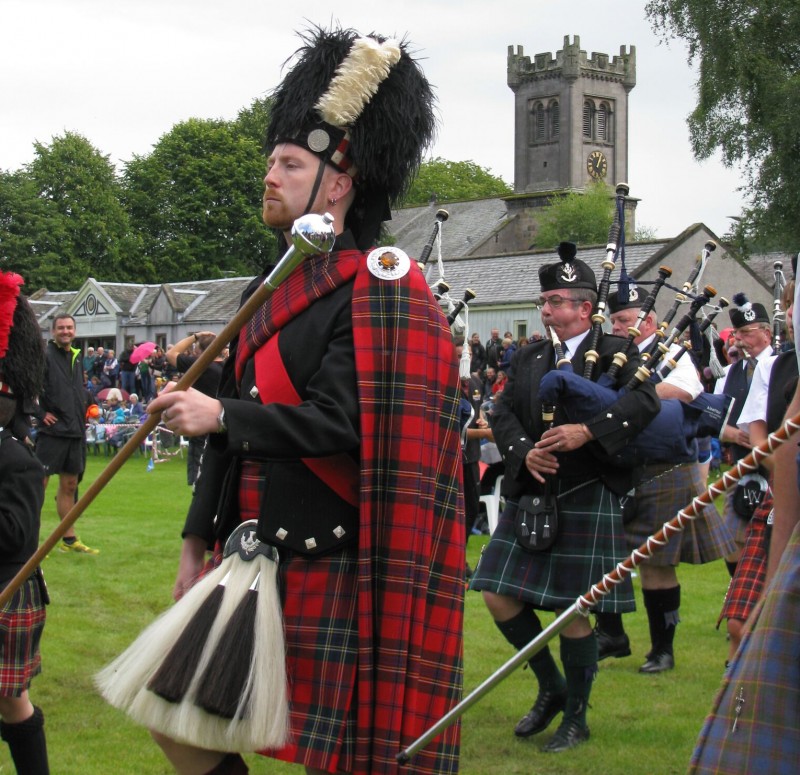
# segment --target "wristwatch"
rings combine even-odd
[[[217,420],[218,424],[217,433],[223,433],[227,432],[227,426],[225,420],[225,410],[223,406],[218,415]]]

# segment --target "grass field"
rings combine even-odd
[[[45,712],[52,775],[158,775],[172,772],[148,734],[102,701],[93,688],[92,675],[127,646],[139,631],[169,604],[180,547],[180,531],[190,496],[185,477],[185,460],[174,456],[147,473],[145,457],[132,457],[76,524],[83,541],[102,550],[98,557],[52,553],[43,564],[52,599],[42,644],[43,672],[32,684],[32,698]],[[515,672],[463,716],[461,772],[470,775],[556,774],[563,775],[666,775],[685,771],[697,734],[719,684],[727,649],[724,633],[714,629],[729,577],[723,563],[680,567],[682,590],[681,622],[676,637],[676,669],[656,677],[637,674],[649,645],[646,620],[637,583],[638,612],[626,617],[626,626],[632,641],[633,657],[602,662],[589,709],[590,741],[571,752],[550,756],[538,750],[552,732],[522,741],[513,737],[512,727],[534,701],[534,681],[528,670]],[[466,594],[465,657],[465,690],[471,691],[513,654],[496,630],[478,593]],[[251,773],[302,773],[301,768],[250,755]],[[53,480],[47,493],[41,537],[51,534],[56,524]],[[102,456],[90,457],[85,481],[93,481],[108,460]],[[471,537],[468,560],[474,566],[486,537]],[[0,747],[0,774],[14,773],[6,746]]]

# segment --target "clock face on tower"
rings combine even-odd
[[[601,151],[595,150],[590,153],[587,159],[587,170],[590,176],[596,180],[602,179],[606,177],[608,165],[606,157]]]

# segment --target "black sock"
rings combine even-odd
[[[574,720],[582,726],[586,726],[586,713],[592,685],[597,670],[598,654],[597,638],[593,635],[577,639],[560,636],[561,654],[561,659],[564,666],[568,694],[562,724]]]
[[[597,625],[599,630],[612,637],[619,637],[625,635],[622,619],[622,615],[617,613],[605,613],[597,612],[595,615]]]
[[[0,722],[0,736],[8,744],[18,775],[49,775],[49,769],[44,728],[44,718],[42,710],[34,706],[34,712],[29,718],[21,722],[15,723]]]
[[[495,623],[498,628],[508,642],[518,650],[522,649],[542,632],[541,622],[532,607],[526,606],[519,614],[509,620]],[[560,692],[565,689],[565,681],[547,645],[529,660],[529,664],[539,683],[540,691]]]
[[[680,605],[680,585],[666,589],[643,589],[644,604],[647,612],[652,647],[649,658],[660,653],[666,653],[673,654],[673,645],[675,630],[679,620],[678,612]]]
[[[228,753],[220,763],[205,775],[246,775],[249,771],[244,761],[239,754]]]
[[[64,537],[62,538],[63,542],[69,545],[70,545],[74,544],[78,537],[74,536],[70,536],[72,537]]]

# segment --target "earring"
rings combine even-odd
[[[337,199],[335,198],[330,198],[328,201],[330,205],[331,205],[335,206],[337,203]]]

